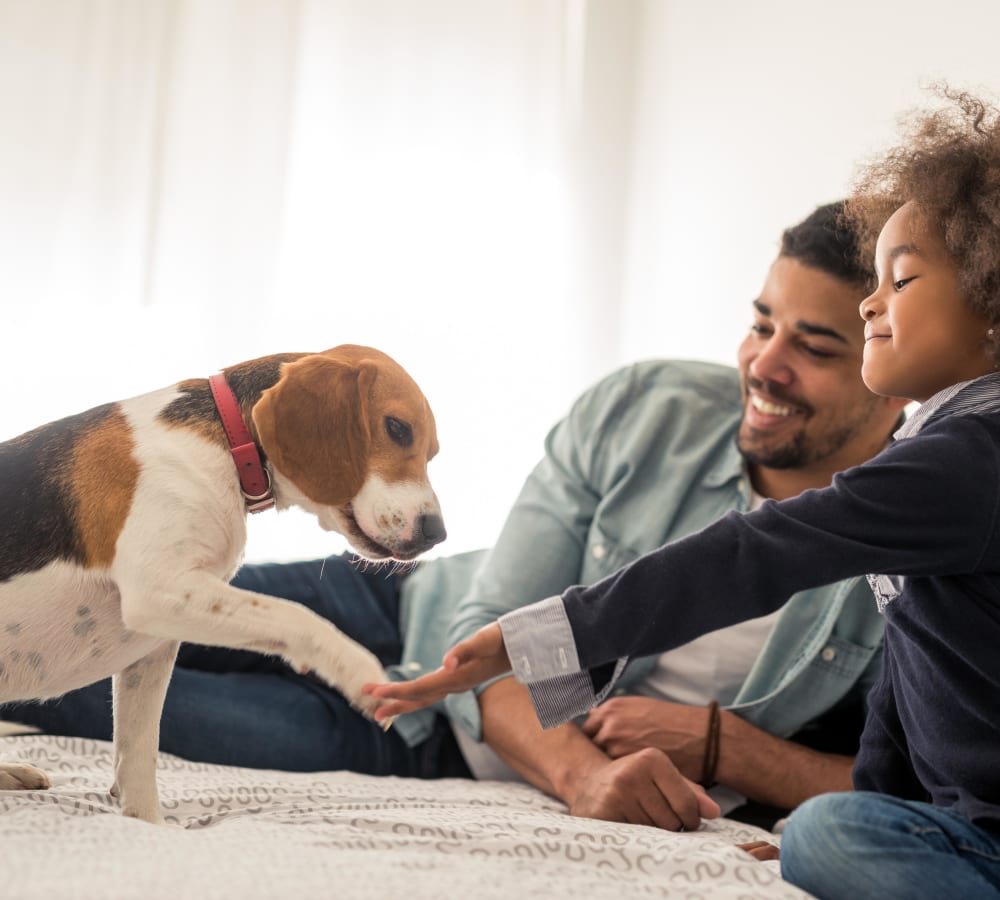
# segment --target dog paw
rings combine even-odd
[[[135,806],[129,806],[127,805],[122,807],[122,815],[129,818],[134,818],[155,825],[166,825],[168,824],[158,807],[154,809],[143,808]]]
[[[32,766],[19,764],[0,764],[0,790],[36,790],[49,788],[51,783],[47,775],[42,771]]]
[[[374,719],[374,712],[379,702],[376,698],[362,694],[361,689],[364,684],[371,682],[383,682],[389,679],[377,657],[365,648],[352,643],[339,648],[335,658],[328,658],[327,664],[318,666],[315,671],[316,675],[342,694],[354,708],[367,718]]]
[[[339,688],[352,707],[369,719],[374,720],[374,713],[380,701],[372,696],[362,694],[361,689],[364,684],[371,682],[383,682],[388,680],[386,672],[373,656],[371,660],[365,660],[363,665],[358,665],[345,674]]]

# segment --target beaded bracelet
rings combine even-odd
[[[713,699],[708,705],[708,725],[705,746],[705,750],[701,777],[699,783],[707,788],[715,784],[715,777],[718,765],[719,755],[721,725],[719,703]]]

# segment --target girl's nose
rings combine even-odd
[[[864,321],[868,321],[875,317],[877,313],[875,305],[875,294],[873,293],[861,301],[859,308],[859,314]]]

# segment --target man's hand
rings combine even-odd
[[[701,776],[708,725],[708,713],[704,707],[689,706],[641,696],[623,696],[613,698],[591,711],[582,726],[583,731],[610,757],[619,758],[649,747],[656,748],[667,754],[683,775],[693,780]]]
[[[381,701],[374,713],[376,721],[381,721],[428,706],[440,700],[448,694],[463,692],[494,677],[510,671],[510,663],[499,625],[494,623],[483,628],[471,637],[447,651],[441,667],[433,672],[411,681],[364,684],[362,694],[371,696]]]
[[[578,786],[570,806],[570,813],[576,816],[654,826],[673,831],[697,829],[702,818],[717,818],[721,810],[702,788],[684,777],[660,750],[644,749],[611,762],[588,775]]]

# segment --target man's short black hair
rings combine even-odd
[[[868,286],[874,278],[872,265],[861,261],[857,236],[844,215],[845,200],[820,206],[800,223],[784,230],[781,241],[781,256],[796,259],[804,265],[815,268],[840,279],[856,284]]]

